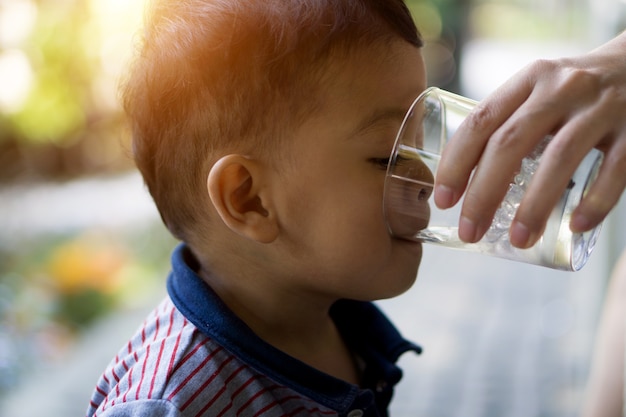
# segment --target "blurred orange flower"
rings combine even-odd
[[[129,260],[128,256],[122,245],[106,237],[91,234],[78,237],[74,240],[62,244],[53,249],[46,267],[46,271],[53,280],[54,284],[61,293],[74,293],[86,290],[94,290],[105,293],[112,293],[121,286],[120,272]]]

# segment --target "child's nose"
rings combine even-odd
[[[427,227],[430,219],[430,205],[429,200],[433,190],[434,174],[421,159],[402,160],[401,169],[396,170],[397,176],[388,183],[388,192],[386,196],[387,218],[390,229],[396,237],[411,238]],[[400,169],[400,164],[396,167]]]
[[[431,170],[421,158],[416,158],[406,162],[403,167],[406,171],[403,173],[405,177],[413,180],[417,183],[423,184],[423,188],[420,192],[420,200],[428,199],[431,195],[434,184],[434,176]]]

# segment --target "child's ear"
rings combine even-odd
[[[238,154],[232,154],[223,157],[211,168],[207,181],[207,185],[210,198],[217,212],[225,224],[233,231],[238,234],[259,242],[268,243],[276,239],[278,232],[278,226],[273,213],[267,200],[269,194],[265,195],[263,191],[268,177],[258,162]]]

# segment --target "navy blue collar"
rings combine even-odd
[[[332,308],[330,314],[349,347],[366,364],[361,388],[319,371],[273,347],[260,338],[222,302],[218,295],[196,274],[197,262],[189,249],[184,245],[179,245],[172,255],[172,271],[168,279],[167,288],[171,299],[180,312],[201,331],[256,370],[324,405],[340,412],[349,408],[363,389],[372,389],[376,397],[377,406],[386,409],[391,398],[393,387],[401,378],[403,372],[394,364],[401,354],[411,350],[420,353],[420,347],[404,339],[377,307],[373,303],[344,300],[338,301]]]

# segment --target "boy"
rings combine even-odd
[[[421,256],[421,245],[391,238],[383,217],[382,201],[386,164],[401,120],[413,99],[425,88],[425,72],[419,35],[403,0],[156,0],[147,21],[142,48],[124,85],[124,104],[132,123],[135,160],[168,228],[183,243],[174,251],[167,297],[105,370],[93,395],[87,416],[386,416],[393,388],[402,376],[394,361],[405,351],[420,351],[419,347],[403,339],[371,301],[400,294],[413,284]]]

